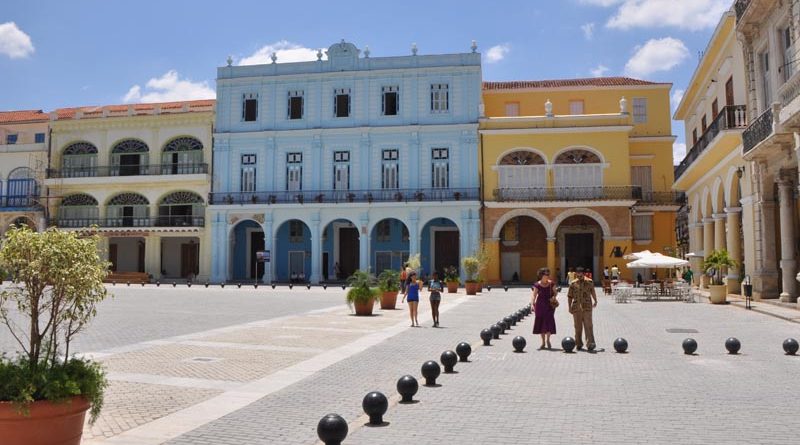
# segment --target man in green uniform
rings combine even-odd
[[[596,345],[593,332],[592,313],[593,308],[598,304],[593,282],[589,280],[585,279],[584,270],[581,266],[576,269],[576,280],[570,284],[568,294],[568,304],[569,310],[574,319],[576,345],[578,350],[583,349],[583,330],[586,334],[586,344],[589,351],[594,350]]]

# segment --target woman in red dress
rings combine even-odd
[[[550,280],[550,271],[546,268],[541,268],[538,272],[539,281],[533,284],[532,300],[532,304],[535,314],[533,333],[541,336],[541,345],[539,349],[551,349],[550,336],[556,333],[556,325],[554,316],[555,308],[551,300],[557,301],[556,296],[555,282]]]

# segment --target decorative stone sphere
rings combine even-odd
[[[460,342],[457,346],[455,351],[459,357],[459,361],[464,362],[468,362],[468,358],[472,351],[471,345],[466,342]],[[489,335],[491,340],[491,332],[488,332]],[[483,337],[483,331],[480,336]]]
[[[370,418],[369,424],[374,425],[381,425],[383,422],[383,416],[388,409],[388,400],[385,395],[380,392],[374,391],[367,394],[362,401],[362,407],[364,411]]]
[[[512,344],[514,348],[515,352],[521,353],[524,349],[526,346],[526,339],[521,336],[517,336],[512,340]]]
[[[444,373],[454,373],[454,367],[458,360],[457,354],[451,350],[447,350],[442,353],[440,357],[440,361],[444,367]]]
[[[738,339],[734,337],[729,337],[725,342],[725,346],[728,352],[728,353],[733,355],[738,354],[738,353],[741,348],[741,343]]]
[[[562,349],[567,353],[572,353],[576,346],[576,342],[574,338],[567,336],[562,339]]]
[[[694,354],[698,347],[697,341],[692,338],[688,338],[683,341],[682,346],[685,354],[690,355]]]
[[[500,328],[500,333],[504,335],[507,332],[504,332],[510,328],[510,326],[503,320],[501,320],[496,323]]]
[[[346,421],[342,417],[337,414],[328,414],[320,420],[317,426],[317,434],[321,441],[327,445],[339,445],[346,438],[348,431],[348,426]]]
[[[498,324],[494,324],[489,328],[492,334],[492,338],[494,339],[498,339],[500,338],[501,328]]]
[[[800,345],[796,339],[792,338],[787,338],[783,343],[783,349],[787,355],[795,355],[798,351],[800,349]]]
[[[408,403],[413,402],[413,396],[417,393],[419,386],[417,379],[410,375],[405,375],[399,379],[397,383],[396,388],[398,392],[402,398],[401,402]]]
[[[422,365],[421,372],[423,376],[426,380],[425,386],[436,386],[436,380],[441,373],[441,368],[439,364],[435,361],[429,360]]]
[[[506,323],[509,328],[516,325],[516,318],[510,315],[505,317],[504,317],[503,321]]]
[[[486,328],[488,329],[483,329],[480,334],[484,346],[490,346],[490,342],[493,337],[493,333],[490,329]]]
[[[614,348],[617,353],[626,353],[628,348],[628,344],[627,340],[621,337],[617,338],[614,342]]]

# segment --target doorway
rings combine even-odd
[[[339,269],[341,273],[340,279],[345,279],[353,274],[359,267],[359,235],[358,230],[354,227],[340,227],[338,230],[339,262]]]
[[[566,270],[582,267],[586,270],[592,273],[593,278],[597,278],[593,269],[594,261],[594,233],[568,233],[564,235],[565,245],[565,264]]]
[[[119,172],[120,176],[134,176],[140,174],[140,154],[123,154],[119,156]]]
[[[444,268],[451,266],[460,267],[459,248],[459,232],[456,230],[436,230],[434,233],[434,268],[430,272],[438,272],[440,276],[444,276]]]
[[[257,261],[257,254],[256,252],[264,250],[265,246],[264,231],[254,231],[250,233],[250,251],[249,260],[250,264],[249,271],[249,278],[255,280],[260,280],[264,274],[265,263]]]
[[[181,278],[187,278],[196,277],[199,273],[199,244],[191,242],[193,243],[186,243],[181,245]]]

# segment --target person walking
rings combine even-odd
[[[416,272],[412,270],[408,276],[406,285],[402,301],[404,302],[408,300],[409,313],[411,320],[411,327],[419,327],[418,318],[418,312],[419,296],[420,284],[417,280],[417,276]]]
[[[555,282],[550,280],[550,271],[546,268],[541,268],[538,272],[538,281],[533,285],[532,298],[532,306],[534,310],[535,317],[533,329],[533,334],[539,334],[541,337],[541,345],[539,349],[551,349],[550,336],[556,333],[556,325],[554,315],[558,303],[555,286]]]
[[[585,331],[587,348],[591,351],[596,347],[593,330],[592,313],[597,304],[597,299],[594,287],[594,283],[586,278],[584,269],[581,266],[576,269],[576,280],[570,285],[568,293],[568,306],[574,320],[576,345],[578,350],[582,349],[584,344],[583,339],[583,332]]]
[[[609,280],[610,278],[610,272],[608,266],[605,266],[603,272],[603,276],[604,280]]]
[[[692,285],[693,276],[693,272],[690,266],[684,272],[682,276],[683,280],[686,282],[690,285]]]
[[[439,307],[441,300],[441,294],[443,290],[443,285],[438,276],[438,272],[433,272],[432,277],[429,283],[430,298],[430,302],[432,314],[433,322],[433,327],[439,327]]]
[[[403,265],[403,267],[400,274],[400,289],[401,293],[405,293],[409,269],[407,265]]]
[[[614,264],[611,269],[611,274],[612,280],[618,281],[619,279],[620,272],[618,266],[615,264]]]

